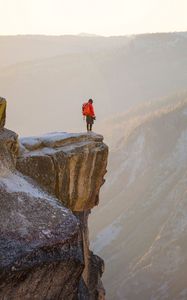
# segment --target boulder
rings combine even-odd
[[[79,230],[78,221],[69,210],[58,203],[56,199],[45,193],[41,190],[31,181],[17,173],[13,173],[7,170],[0,179],[0,206],[1,204],[0,216],[0,299],[7,299],[11,300],[16,299],[35,299],[39,300],[44,299],[73,299],[77,293],[77,289],[84,266],[82,251],[78,238]],[[68,283],[68,278],[71,278]]]
[[[19,153],[19,149],[18,136],[15,132],[2,128],[4,129],[0,129],[0,167],[5,166],[9,169],[15,169],[16,161]]]

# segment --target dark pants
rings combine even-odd
[[[94,122],[94,121],[93,117],[89,116],[86,116],[87,130],[88,131],[92,131],[92,126]]]

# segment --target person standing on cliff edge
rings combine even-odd
[[[82,112],[85,119],[86,116],[87,132],[92,131],[92,128],[94,121],[96,118],[93,105],[93,100],[91,99],[89,99],[88,102],[84,103],[82,106]]]

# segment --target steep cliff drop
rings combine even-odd
[[[74,134],[56,133],[34,138],[24,138],[19,141],[17,134],[4,128],[6,111],[6,101],[0,97],[0,203],[1,207],[0,216],[0,299],[35,299],[40,300],[45,299],[60,299],[64,300],[75,299],[105,299],[105,293],[101,280],[104,267],[103,261],[89,250],[89,243],[87,219],[91,209],[98,204],[99,190],[104,181],[108,152],[108,148],[103,142],[102,136],[94,134]]]

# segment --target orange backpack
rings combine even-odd
[[[85,103],[83,103],[82,106],[82,112],[83,116],[87,116],[89,113],[89,103],[87,102]]]

